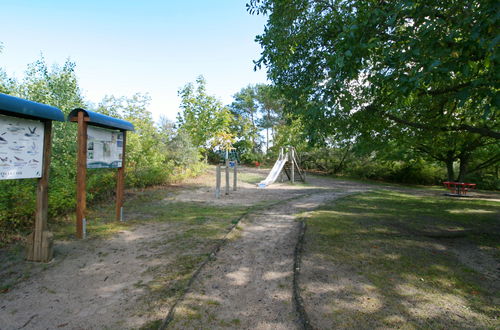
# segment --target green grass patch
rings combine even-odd
[[[238,175],[238,179],[246,183],[253,184],[257,184],[266,178],[265,177],[265,176],[255,173],[239,173]]]
[[[340,268],[345,269],[375,293],[381,305],[376,312],[364,313],[355,313],[352,304],[363,296],[357,289],[343,288],[351,298],[349,309],[339,302],[341,298],[330,305],[332,322],[340,318],[349,319],[354,323],[371,320],[373,326],[381,326],[432,327],[436,325],[461,326],[460,318],[474,320],[481,327],[493,327],[500,312],[497,303],[500,298],[498,287],[488,270],[495,271],[495,259],[500,256],[500,203],[476,199],[456,199],[442,196],[424,197],[385,191],[377,191],[344,198],[329,206],[307,214],[306,250]],[[423,317],[425,310],[432,309],[427,318]],[[447,316],[446,307],[452,311]],[[399,323],[402,317],[407,323]]]
[[[127,199],[124,209],[125,221],[121,222],[115,220],[114,203],[104,204],[88,210],[87,219],[87,238],[106,238],[120,231],[127,229],[134,225],[151,222],[166,222],[177,223],[195,226],[204,226],[209,231],[202,231],[201,235],[210,236],[216,228],[212,225],[220,221],[233,220],[245,212],[249,208],[237,206],[221,207],[204,203],[182,202],[173,202],[169,200],[175,192],[162,189],[155,190],[152,189],[135,193]],[[68,216],[55,222],[51,227],[56,239],[73,239],[75,232],[74,216]]]
[[[158,319],[149,322],[140,327],[140,330],[158,330],[163,323],[164,320],[162,319]]]

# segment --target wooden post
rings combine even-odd
[[[228,195],[229,193],[229,187],[230,183],[229,172],[229,161],[226,157],[226,160],[225,165],[226,163],[225,170],[225,179],[226,177],[225,194]]]
[[[51,142],[52,122],[49,120],[44,121],[44,144],[43,149],[42,176],[38,180],[36,194],[36,210],[34,230],[28,237],[26,255],[26,259],[30,261],[36,261],[47,262],[51,260],[53,255],[53,237],[52,233],[48,231],[47,223],[48,217],[48,182],[51,153]]]
[[[234,164],[233,182],[233,191],[237,191],[237,162],[235,159]]]
[[[216,166],[216,187],[215,196],[216,198],[220,198],[221,194],[221,168],[220,164]]]
[[[86,231],[85,227],[86,223],[85,215],[86,211],[86,184],[87,140],[87,123],[85,120],[83,111],[78,111],[78,131],[77,172],[77,196],[76,219],[76,237],[80,239],[85,238]]]
[[[120,168],[118,168],[117,176],[116,199],[116,220],[123,221],[123,210],[124,196],[125,174],[125,162],[126,140],[126,131],[122,131],[123,134],[122,163]]]
[[[289,158],[291,165],[291,183],[294,184],[295,178],[295,164],[293,154],[293,149],[291,149],[289,153]]]

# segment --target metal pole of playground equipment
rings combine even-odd
[[[295,178],[295,166],[294,157],[293,152],[294,154],[294,149],[292,148],[290,148],[289,154],[291,166],[291,183],[294,184]]]
[[[216,187],[215,196],[216,198],[220,198],[221,194],[221,167],[222,166],[218,165],[216,167]]]
[[[234,161],[234,165],[233,182],[233,191],[237,191],[237,160]]]
[[[284,180],[283,174],[284,170],[282,170],[279,175],[279,180],[282,184]],[[278,160],[282,160],[284,149],[282,148],[281,147],[280,152],[278,158]]]
[[[229,160],[230,159],[226,158],[225,163],[225,177],[226,181],[225,188],[225,195],[229,195],[229,188],[230,183],[229,174]]]

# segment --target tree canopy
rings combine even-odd
[[[468,171],[500,162],[500,124],[498,120],[499,91],[498,51],[500,6],[498,2],[489,0],[459,0],[451,1],[411,0],[379,1],[368,0],[250,0],[246,7],[251,13],[266,14],[268,18],[264,33],[256,38],[263,48],[262,57],[255,62],[257,67],[267,66],[268,76],[287,98],[286,111],[302,121],[305,132],[315,141],[324,142],[336,137],[336,143],[347,140],[347,146],[354,140],[360,146],[383,147],[397,145],[398,150],[406,149],[446,164],[449,179],[454,178],[454,163],[459,162],[458,180],[463,180]]]
[[[315,107],[301,107],[294,110],[313,123],[318,120],[335,121],[347,120],[351,123],[361,120],[383,121],[382,127],[393,125],[434,132],[468,132],[499,139],[498,107],[500,102],[499,89],[498,55],[500,4],[492,0],[468,0],[446,1],[424,0],[366,1],[354,0],[251,0],[247,6],[251,13],[268,14],[268,19],[264,33],[256,38],[263,48],[262,57],[256,62],[256,66],[266,65],[269,77],[290,98],[300,101],[315,102]]]
[[[189,83],[179,90],[178,94],[181,98],[181,102],[180,107],[183,111],[178,113],[177,120],[180,129],[183,130],[189,134],[194,145],[201,149],[199,151],[207,151],[211,147],[214,140],[222,133],[229,133],[232,118],[229,109],[219,100],[215,97],[207,94],[206,89],[206,81],[203,76],[199,76],[196,80],[196,84]]]

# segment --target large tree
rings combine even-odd
[[[260,148],[259,143],[259,131],[263,129],[266,130],[266,151],[268,150],[270,141],[274,139],[275,128],[280,122],[282,118],[283,97],[279,93],[277,89],[269,85],[263,84],[257,84],[255,85],[249,85],[243,88],[233,96],[234,100],[230,107],[233,114],[236,118],[235,123],[238,127],[237,131],[240,132],[242,138],[251,139],[252,149],[255,151]]]
[[[188,133],[194,145],[204,152],[211,148],[213,140],[221,133],[230,133],[232,117],[228,107],[224,106],[220,100],[213,96],[208,94],[206,90],[206,80],[200,75],[196,80],[196,85],[192,83],[186,84],[178,93],[181,98],[181,102],[180,107],[182,111],[178,113],[177,120],[180,129]]]
[[[256,97],[260,105],[261,118],[259,122],[260,127],[266,130],[266,151],[269,150],[269,143],[270,141],[269,132],[271,129],[271,138],[274,145],[275,139],[275,129],[279,124],[283,122],[283,115],[282,110],[284,101],[282,96],[277,89],[270,85],[263,84],[259,84],[255,86],[257,91]]]
[[[267,65],[269,78],[291,98],[320,102],[323,107],[316,109],[301,108],[304,116],[312,118],[311,122],[323,120],[351,119],[358,112],[365,112],[371,120],[385,121],[386,125],[396,125],[434,132],[468,132],[499,139],[498,107],[500,100],[498,93],[499,86],[498,55],[500,4],[493,0],[465,0],[447,1],[425,0],[397,0],[391,1],[375,0],[251,0],[247,6],[250,11],[269,15],[264,33],[256,38],[263,48],[262,57],[256,62],[256,66]]]
[[[257,100],[257,91],[256,86],[248,85],[235,94],[233,95],[234,101],[229,105],[232,115],[235,119],[233,122],[233,130],[237,135],[239,139],[238,145],[243,153],[258,153],[260,149],[260,141],[259,128],[257,124],[259,116],[259,106]]]

